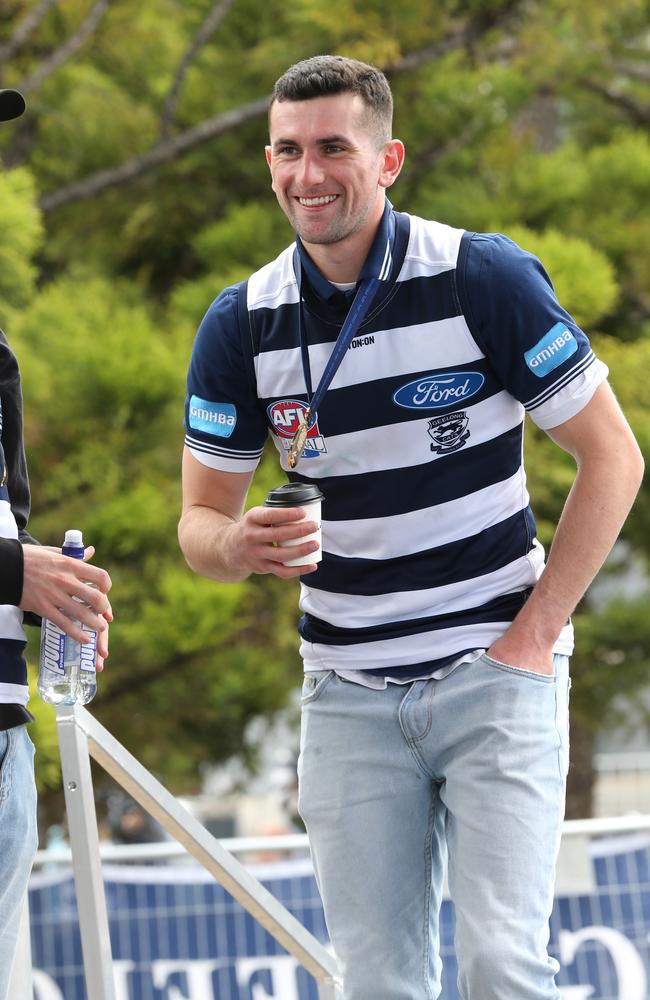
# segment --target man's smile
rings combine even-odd
[[[333,194],[331,195],[326,195],[308,198],[298,196],[296,200],[298,201],[301,206],[306,207],[322,206],[333,202],[340,196]]]

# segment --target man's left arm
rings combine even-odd
[[[575,458],[577,473],[560,518],[545,568],[528,600],[506,632],[488,649],[488,655],[501,662],[543,673],[552,673],[552,648],[566,622],[604,562],[619,534],[642,481],[644,463],[639,447],[609,385],[605,382],[598,387],[589,403],[575,416],[563,423],[546,431],[555,442]]]

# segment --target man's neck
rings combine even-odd
[[[327,279],[334,283],[351,283],[357,281],[379,228],[383,212],[383,205],[375,225],[369,228],[364,228],[342,240],[334,243],[325,244],[303,243],[305,249],[313,262]]]
[[[372,238],[364,240],[363,244],[353,248],[349,244],[348,240],[335,244],[303,244],[312,261],[323,275],[330,281],[334,283],[353,283],[357,281],[374,238],[374,233]]]

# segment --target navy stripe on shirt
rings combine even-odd
[[[457,411],[462,404],[453,399],[447,406],[439,405],[417,409],[398,406],[394,401],[394,394],[407,382],[415,382],[432,374],[431,369],[415,370],[408,374],[375,379],[329,390],[318,409],[318,421],[321,432],[325,437],[374,429],[378,426],[389,426],[441,416]],[[503,387],[484,360],[463,365],[463,372],[478,372],[485,378],[481,388],[472,395],[470,405],[474,406],[502,391]],[[453,367],[436,367],[436,374],[457,373],[459,365]],[[275,394],[262,400],[266,409],[278,400]],[[307,405],[307,396],[304,391],[291,396]],[[272,429],[268,415],[267,421]]]
[[[472,646],[451,655],[434,660],[405,665],[397,665],[391,668],[364,669],[364,675],[394,678],[402,683],[427,677],[435,671],[453,663],[464,655],[474,652],[476,647]]]
[[[393,622],[384,623],[360,628],[339,628],[308,614],[301,617],[299,624],[300,635],[308,642],[342,646],[354,645],[370,641],[395,639],[437,630],[491,622],[511,621],[523,606],[531,590],[531,589],[503,595],[476,608],[449,613]]]
[[[27,675],[27,668],[24,656],[24,650],[27,643],[23,640],[17,640],[5,638],[0,638],[0,660],[2,664],[2,683],[26,686],[28,682]]]
[[[458,316],[460,312],[454,290],[452,270],[434,276],[413,278],[393,285],[373,306],[359,328],[367,334],[436,322]],[[297,348],[298,303],[285,303],[274,308],[260,307],[251,312],[251,320],[253,347],[256,355],[267,348],[266,339],[272,342],[272,350],[284,350]],[[334,342],[349,310],[350,303],[343,292],[325,305],[313,295],[305,294],[304,305],[309,321],[309,341],[311,345]],[[260,344],[259,329],[266,329],[265,344]]]

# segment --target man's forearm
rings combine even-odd
[[[635,443],[624,441],[615,461],[606,460],[586,465],[579,470],[563,510],[549,555],[546,567],[528,601],[511,626],[510,638],[526,636],[526,644],[531,643],[539,649],[551,649],[562,628],[603,564],[616,540],[636,495],[642,477],[643,463]]]
[[[316,564],[291,565],[292,560],[306,556],[319,548],[316,540],[303,541],[303,537],[315,533],[320,525],[306,518],[304,509],[298,507],[274,509],[263,505],[244,510],[253,473],[227,473],[207,467],[197,461],[186,446],[183,456],[183,509],[178,530],[180,546],[188,564],[198,574],[223,582],[241,582],[252,573],[271,574],[287,579],[316,570]]]
[[[237,556],[236,528],[237,520],[211,508],[195,506],[184,512],[179,523],[178,534],[181,549],[190,568],[199,575],[227,583],[240,582],[248,577],[250,571]]]

